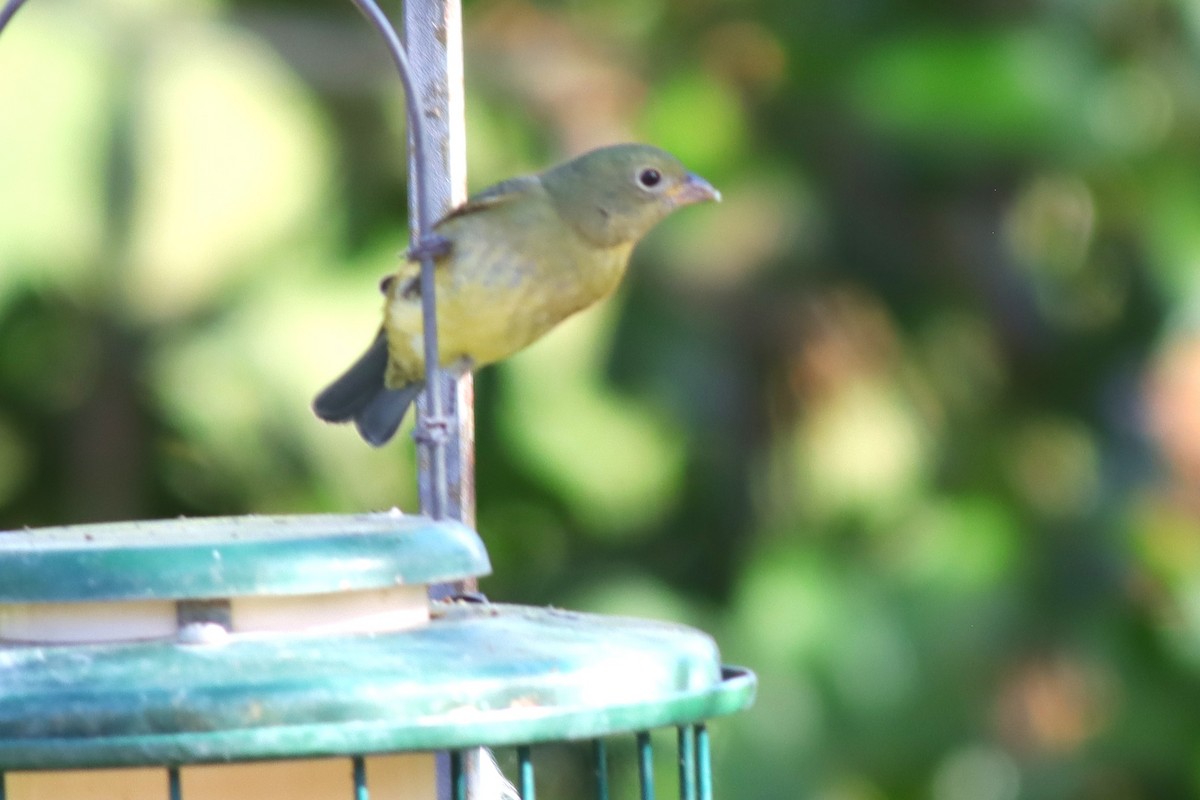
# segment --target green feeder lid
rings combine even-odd
[[[189,763],[454,748],[582,738],[700,721],[746,708],[753,700],[756,678],[747,671],[721,668],[715,643],[700,631],[672,624],[523,607],[438,603],[429,626],[396,633],[323,637],[232,637],[221,644],[181,645],[167,642],[47,647],[0,647],[0,770]]]
[[[445,582],[491,573],[487,553],[476,532],[459,523],[393,512],[354,515],[246,516],[164,520],[56,527],[0,532],[0,602],[56,602],[149,599],[199,599],[250,595],[296,595]]]

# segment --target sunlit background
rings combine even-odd
[[[640,139],[669,148],[722,189],[726,202],[677,214],[643,243],[621,295],[478,379],[478,519],[496,570],[482,587],[494,599],[681,620],[714,632],[728,661],[753,666],[762,684],[754,711],[715,725],[718,795],[733,800],[1179,799],[1200,795],[1200,157],[1200,6],[1190,0],[1044,0],[904,3],[774,0],[472,0],[466,6],[468,168],[473,189],[613,140]],[[412,448],[406,435],[381,452],[310,415],[310,397],[362,350],[378,322],[377,282],[406,248],[402,99],[382,47],[348,2],[333,0],[32,0],[0,41],[0,527],[203,514],[415,509]]]

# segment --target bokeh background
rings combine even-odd
[[[473,188],[616,139],[644,139],[672,150],[723,190],[726,202],[675,216],[643,243],[621,295],[478,379],[478,521],[496,567],[482,587],[494,599],[675,619],[713,631],[729,661],[753,666],[762,681],[756,709],[715,726],[719,796],[741,800],[1180,798],[1200,796],[1200,64],[1200,6],[1190,0],[468,0],[466,8],[468,167]],[[376,284],[406,246],[402,97],[382,49],[349,3],[321,0],[32,0],[0,42],[0,527],[184,515],[416,508],[410,442],[372,451],[349,430],[317,423],[309,398],[367,344],[379,312]]]

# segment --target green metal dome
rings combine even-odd
[[[534,608],[451,601],[432,604],[428,623],[406,630],[325,635],[282,633],[231,634],[194,644],[174,639],[66,645],[0,643],[0,770],[195,763],[462,748],[586,738],[669,725],[693,724],[747,707],[752,701],[756,680],[745,671],[722,667],[715,643],[704,633],[674,624]],[[0,533],[0,616],[7,607],[57,603],[119,604],[129,600],[164,599],[181,602],[227,597],[309,594],[317,601],[340,592],[464,579],[488,572],[487,556],[477,535],[461,524],[388,513],[346,516],[218,518],[84,526]]]
[[[392,512],[368,514],[217,517],[95,524],[0,532],[0,602],[64,602],[106,600],[222,598],[239,595],[294,595],[435,583],[485,575],[492,570],[479,535],[463,524]]]

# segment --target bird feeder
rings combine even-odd
[[[711,772],[706,720],[742,709],[751,703],[756,682],[750,672],[722,666],[713,640],[701,632],[673,624],[455,599],[430,602],[429,584],[484,575],[490,568],[479,536],[459,523],[393,513],[192,519],[76,526],[0,533],[0,765],[4,800],[310,799],[335,798],[429,800],[440,796],[433,751],[451,751],[450,797],[466,798],[465,757],[478,747],[517,747],[520,797],[534,799],[534,744],[591,738],[597,798],[609,797],[606,738],[626,733],[636,738],[642,798],[654,797],[650,729],[677,727],[680,798],[711,798]]]

